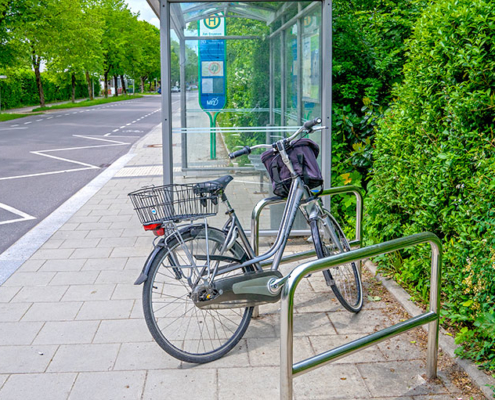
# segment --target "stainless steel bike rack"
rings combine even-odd
[[[283,285],[281,297],[281,319],[280,400],[288,400],[293,398],[293,378],[336,360],[357,352],[365,348],[419,326],[428,323],[427,374],[428,378],[435,378],[437,373],[439,312],[440,306],[439,292],[440,287],[442,256],[442,247],[440,239],[432,233],[426,232],[354,250],[329,257],[305,263],[297,267],[289,274],[274,284]],[[429,243],[431,248],[431,282],[429,311],[387,328],[297,363],[293,365],[293,322],[294,294],[298,284],[307,274],[314,273],[346,263],[354,262],[387,253],[418,245],[424,243]]]
[[[354,193],[356,197],[356,216],[355,239],[349,242],[350,246],[360,246],[362,241],[362,227],[363,205],[363,191],[360,187],[349,185],[350,186],[337,187],[324,190],[319,196],[329,196],[346,194],[350,193]],[[251,244],[255,254],[259,256],[259,219],[262,211],[266,206],[278,204],[286,202],[286,199],[281,199],[265,198],[257,203],[253,210],[251,220]],[[289,262],[311,257],[315,255],[315,251],[314,250],[291,255],[283,258],[281,262]],[[261,264],[264,265],[269,265],[269,261]],[[274,230],[274,237],[277,232]]]

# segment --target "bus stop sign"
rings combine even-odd
[[[209,36],[213,39],[199,40],[199,79],[200,93],[199,100],[201,108],[206,111],[213,110],[219,110],[225,107],[226,101],[226,45],[225,40],[218,39],[214,39],[215,36],[221,36],[225,35],[225,18],[215,15],[208,18],[198,21],[198,32],[201,37]]]

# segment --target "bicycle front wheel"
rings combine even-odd
[[[355,262],[353,262],[323,271],[324,276],[340,303],[350,312],[357,313],[361,310],[363,303],[361,277]],[[331,255],[350,251],[350,246],[340,226],[331,214],[326,210],[324,210],[324,215],[320,215],[310,223],[313,241],[316,253],[318,258],[323,258]]]
[[[169,354],[182,361],[193,363],[206,363],[218,359],[235,347],[247,329],[253,312],[253,307],[222,309],[201,309],[195,305],[192,298],[194,288],[204,283],[198,272],[206,263],[206,254],[210,254],[210,259],[226,259],[220,262],[219,269],[224,264],[231,264],[237,260],[243,260],[247,257],[244,249],[237,241],[226,254],[218,254],[225,240],[225,234],[218,229],[196,225],[181,233],[182,241],[175,237],[168,239],[166,245],[158,254],[153,262],[143,289],[143,304],[145,319],[149,329],[156,342]],[[254,271],[253,267],[241,268],[219,275],[219,279]],[[211,261],[212,265],[217,261]]]

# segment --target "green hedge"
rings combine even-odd
[[[34,71],[28,70],[5,71],[5,73],[9,78],[0,80],[2,110],[19,107],[35,105],[39,105],[39,98]],[[70,81],[68,80],[65,86],[58,84],[46,73],[42,73],[42,81],[45,98],[46,103],[57,101],[71,100],[71,90]],[[79,79],[76,85],[76,98],[88,97],[87,85],[85,80]],[[95,85],[95,92],[99,88]]]
[[[377,242],[425,231],[435,232],[442,240],[444,247],[444,265],[442,285],[443,314],[446,322],[461,330],[455,341],[462,346],[458,352],[471,358],[490,370],[495,370],[495,119],[495,2],[487,0],[441,0],[429,6],[416,24],[412,37],[407,44],[408,60],[404,68],[405,80],[394,90],[395,102],[381,121],[376,135],[373,170],[367,205],[367,235]],[[382,259],[380,266],[425,301],[429,288],[429,256],[427,246]]]

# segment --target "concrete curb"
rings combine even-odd
[[[464,370],[483,393],[487,399],[491,399],[495,397],[495,393],[486,385],[495,385],[495,381],[478,369],[474,363],[465,359],[458,358],[455,353],[455,349],[458,347],[455,343],[454,338],[446,334],[445,330],[440,327],[439,345],[444,352],[455,361],[458,366]],[[410,295],[400,286],[394,280],[384,278],[381,274],[377,273],[377,268],[375,264],[368,260],[364,264],[367,269],[375,275],[377,279],[381,281],[383,285],[394,297],[411,316],[416,316],[424,312],[410,300]]]
[[[109,181],[135,156],[135,152],[148,135],[150,135],[160,128],[161,124],[159,124],[148,133],[132,145],[128,153],[117,160],[114,163],[77,192],[53,212],[6,250],[0,257],[0,286],[25,262],[63,225],[93,196]]]

